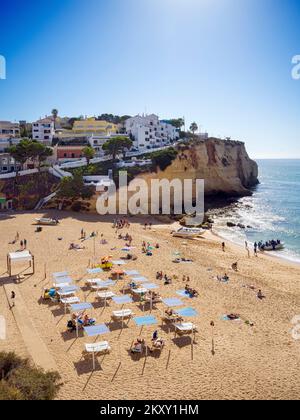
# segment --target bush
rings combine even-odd
[[[12,371],[25,365],[28,365],[28,361],[19,357],[15,353],[11,352],[8,353],[4,352],[0,352],[0,379],[6,379]]]
[[[163,172],[168,166],[170,166],[172,163],[176,158],[178,154],[178,153],[174,148],[170,148],[168,149],[162,150],[155,152],[146,155],[147,158],[152,159],[153,164],[155,168],[159,167]]]
[[[80,212],[82,210],[82,206],[80,201],[77,201],[73,203],[71,207],[71,210],[75,212]]]
[[[17,389],[8,385],[7,382],[3,381],[0,381],[0,400],[4,400],[8,401],[9,400],[23,400],[25,399],[22,393]]]
[[[25,400],[53,400],[56,396],[60,386],[58,382],[60,379],[60,375],[56,372],[44,372],[42,369],[30,367],[25,366],[14,371],[9,379],[8,384],[21,392]]]

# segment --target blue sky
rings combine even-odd
[[[0,80],[0,119],[19,120],[34,120],[49,113],[56,106],[62,116],[95,115],[105,112],[118,114],[157,113],[163,118],[185,116],[188,125],[194,120],[212,135],[230,136],[246,142],[251,157],[300,158],[300,82],[291,79],[292,57],[300,52],[300,2],[294,0],[48,0],[1,0],[0,55],[5,56],[7,64],[7,80]]]

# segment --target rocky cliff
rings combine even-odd
[[[242,196],[251,194],[250,189],[258,183],[258,167],[257,163],[249,158],[244,143],[233,141],[227,141],[211,138],[205,141],[196,141],[188,145],[179,145],[177,158],[163,171],[158,168],[156,173],[149,173],[138,175],[148,181],[152,179],[166,179],[171,180],[175,178],[182,179],[205,179],[205,193],[206,197],[219,195],[226,196]]]

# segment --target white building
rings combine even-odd
[[[125,136],[121,134],[111,134],[106,136],[104,135],[94,135],[90,137],[87,138],[88,141],[90,145],[95,151],[95,156],[98,157],[102,157],[106,154],[105,153],[102,148],[105,143],[115,137],[121,136]]]
[[[134,143],[134,147],[140,151],[158,148],[169,145],[175,141],[179,138],[179,134],[176,128],[170,124],[160,121],[158,116],[151,114],[153,115],[139,116],[139,115],[128,119],[125,123],[126,133],[133,139]]]
[[[45,118],[45,119],[38,120],[38,121],[32,124],[32,136],[33,140],[36,140],[47,145],[51,145],[52,143],[53,138],[55,134],[54,123],[53,119],[49,118]]]

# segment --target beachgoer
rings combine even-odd
[[[16,296],[14,291],[12,291],[11,294],[11,310],[14,306],[15,308],[15,298]]]
[[[224,241],[222,244],[222,248],[223,252],[225,252],[225,248],[226,246]]]

